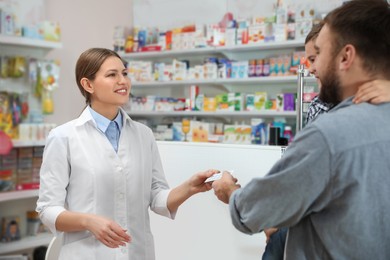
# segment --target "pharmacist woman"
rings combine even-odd
[[[210,190],[211,186],[203,181],[218,171],[213,170],[197,173],[176,188],[170,190],[165,177],[156,143],[151,130],[146,126],[132,120],[120,107],[128,102],[131,86],[124,63],[116,53],[108,49],[92,48],[81,54],[76,65],[76,79],[78,87],[86,100],[87,106],[78,118],[56,128],[51,131],[46,143],[40,175],[41,181],[37,210],[43,223],[56,235],[64,231],[64,239],[59,259],[86,260],[96,259],[155,260],[154,244],[150,226],[148,212],[149,208],[157,214],[173,219],[179,206],[192,195]]]

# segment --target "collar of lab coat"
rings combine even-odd
[[[80,126],[85,124],[90,123],[97,127],[97,125],[91,113],[88,108],[87,106],[83,111],[79,117],[75,122],[76,126]],[[132,120],[123,108],[120,108],[120,113],[122,114],[123,126],[124,127],[125,125],[130,126],[132,121]]]

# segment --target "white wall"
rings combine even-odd
[[[55,111],[54,114],[46,117],[45,121],[60,124],[70,120],[78,116],[81,112],[85,105],[85,101],[76,85],[74,71],[76,61],[80,54],[85,50],[92,47],[103,47],[112,49],[112,42],[114,27],[118,25],[132,26],[132,0],[115,0],[107,1],[85,0],[46,0],[46,19],[54,21],[58,21],[61,27],[63,48],[52,51],[49,55],[50,58],[59,59],[61,63],[61,69],[59,83],[61,87],[54,92]]]

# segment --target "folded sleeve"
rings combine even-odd
[[[167,206],[168,197],[171,190],[166,179],[157,145],[153,137],[151,146],[152,152],[152,179],[151,190],[152,202],[150,207],[152,211],[160,215],[173,219],[175,218],[176,212],[170,212]]]
[[[56,229],[55,225],[58,215],[66,210],[65,205],[67,191],[66,191],[69,181],[69,174],[70,170],[68,156],[67,139],[58,135],[54,128],[51,132],[46,143],[43,156],[43,160],[40,171],[40,183],[39,196],[36,209],[42,221],[50,230],[54,235],[58,235],[59,233]]]

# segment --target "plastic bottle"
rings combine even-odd
[[[259,77],[263,76],[263,69],[264,61],[263,59],[259,59],[258,61],[257,59],[255,71],[255,76]]]
[[[264,59],[263,68],[263,76],[269,76],[270,74],[270,61],[267,57],[267,59]]]
[[[251,77],[255,77],[256,75],[256,60],[249,60],[249,71],[248,76]]]
[[[293,135],[291,126],[287,125],[286,125],[284,130],[283,135],[288,141],[288,143],[291,143],[293,140]]]

